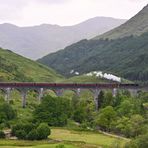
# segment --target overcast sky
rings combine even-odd
[[[10,23],[21,26],[29,26],[42,24],[44,23],[49,24],[68,25],[72,25],[97,16],[104,16],[117,18],[128,19],[130,18],[143,8],[147,3],[148,5],[148,0],[0,0],[0,23]]]

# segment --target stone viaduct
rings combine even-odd
[[[26,82],[18,83],[10,83],[0,82],[0,91],[1,89],[4,93],[5,95],[5,99],[8,103],[10,101],[10,97],[11,91],[15,89],[19,91],[21,95],[22,101],[22,107],[25,108],[26,106],[26,99],[27,93],[29,90],[33,90],[37,92],[38,94],[38,101],[40,102],[42,97],[43,97],[45,89],[46,90],[53,90],[57,96],[62,96],[64,90],[71,90],[75,92],[79,97],[81,90],[85,90],[85,89],[89,90],[93,93],[94,101],[97,109],[98,107],[98,101],[97,99],[99,94],[101,90],[111,90],[113,94],[113,96],[116,96],[118,88],[119,89],[125,89],[130,91],[131,93],[131,94],[135,95],[138,90],[141,90],[141,87],[137,84],[131,84],[113,83],[99,83],[95,84],[85,83],[84,84],[80,83],[24,83]]]

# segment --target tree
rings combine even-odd
[[[39,122],[44,122],[51,126],[62,126],[66,125],[68,116],[69,116],[71,108],[70,107],[70,101],[68,99],[59,97],[52,97],[48,95],[44,97],[43,100],[39,106],[35,109],[34,114],[34,119]]]
[[[141,115],[135,114],[137,115],[132,115],[129,119],[129,117],[122,116],[124,117],[118,119],[116,123],[116,132],[123,134],[127,137],[135,137],[143,133],[144,131],[144,119]]]
[[[130,116],[132,113],[134,105],[133,106],[132,102],[129,101],[131,100],[123,100],[125,101],[121,102],[120,106],[118,107],[118,111],[117,109],[119,115],[122,116]]]
[[[148,132],[147,134],[138,136],[137,138],[126,144],[128,145],[124,146],[127,148],[147,148],[148,146]]]
[[[105,99],[104,92],[101,90],[98,96],[98,110],[101,108],[104,100]]]
[[[107,92],[104,97],[103,100],[103,107],[110,106],[112,106],[114,102],[114,98],[111,92]]]
[[[112,106],[108,106],[103,109],[101,109],[98,115],[95,120],[95,122],[97,126],[102,127],[100,128],[106,131],[110,131],[112,127],[112,125],[117,116],[116,117],[116,112]]]
[[[131,129],[131,133],[130,131],[131,135],[131,136],[135,137],[143,133],[143,127],[144,119],[141,115],[135,114],[137,115],[133,115],[130,120],[131,122],[132,128]]]
[[[78,102],[77,106],[74,111],[73,115],[73,119],[77,122],[81,123],[85,121],[87,118],[86,106],[87,106],[85,101],[79,101],[79,104]]]
[[[16,113],[14,109],[11,107],[12,106],[6,103],[1,103],[0,106],[0,123],[4,123],[3,122],[11,120],[15,118],[16,117]]]

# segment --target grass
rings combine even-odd
[[[52,128],[52,132],[50,136],[48,137],[52,140],[37,141],[33,141],[15,140],[0,140],[0,148],[17,148],[21,147],[26,148],[114,148],[113,144],[118,143],[116,144],[120,144],[120,148],[122,148],[124,145],[128,140],[123,139],[105,135],[100,133],[94,132],[76,131],[59,128]]]
[[[61,144],[47,144],[32,146],[28,146],[30,147],[23,146],[23,148],[63,148],[64,145],[64,148],[78,148],[78,147],[68,144],[63,144],[65,143]],[[1,146],[1,148],[13,148],[11,147],[16,148],[20,148],[20,145],[19,147],[17,146]]]
[[[61,145],[61,148],[64,144],[65,147],[63,148],[76,148],[78,147],[71,145],[73,144],[59,143],[49,143],[49,141],[32,141],[16,140],[0,140],[0,147],[3,148],[13,148],[11,147],[16,148],[22,147],[25,148],[57,148],[58,146],[60,147]]]
[[[64,77],[58,74],[52,69],[45,66],[41,64],[26,58],[16,54],[8,50],[4,50],[0,48],[0,68],[1,66],[0,73],[0,80],[5,81],[26,81],[43,82],[55,82]]]
[[[123,146],[128,140],[127,141],[120,138],[116,138],[111,136],[107,136],[103,134],[91,132],[74,131],[63,129],[52,129],[52,134],[48,137],[55,140],[63,141],[80,142],[84,142],[82,143],[97,145],[102,146],[106,148],[111,146],[112,145],[116,142],[116,143],[120,143],[122,148]]]

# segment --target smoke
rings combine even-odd
[[[91,72],[85,75],[90,76],[94,76],[107,79],[109,80],[118,81],[116,82],[121,82],[121,78],[116,76],[112,74],[102,73],[104,72],[98,71],[93,71],[95,72]]]

